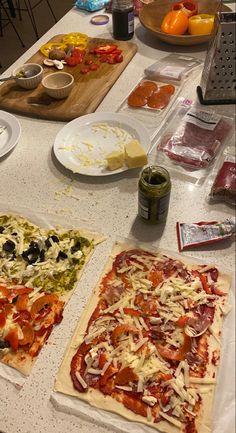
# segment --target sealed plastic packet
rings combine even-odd
[[[109,2],[109,0],[76,0],[75,5],[78,9],[81,9],[86,10],[91,12],[99,10],[104,8]]]
[[[180,104],[175,106],[162,128],[158,132],[158,136],[156,144],[158,151],[164,153],[166,157],[175,163],[195,170],[203,168],[207,168],[217,155],[223,148],[232,131],[233,119],[219,114],[212,110],[207,110],[188,100],[183,100]]]
[[[146,78],[146,76],[142,76],[130,92],[121,103],[117,111],[125,113],[134,116],[141,122],[145,123],[146,127],[152,128],[151,135],[154,136],[156,132],[157,126],[161,124],[163,119],[176,99],[183,85],[179,82],[174,83],[170,80],[151,80]]]
[[[202,60],[186,55],[182,55],[177,53],[173,53],[164,57],[158,61],[148,67],[144,70],[145,76],[149,79],[153,79],[157,80],[159,79],[166,80],[181,81],[189,75],[192,71],[198,67],[203,64]]]
[[[220,159],[220,163],[218,167],[218,170],[211,188],[209,196],[210,201],[222,201],[227,203],[231,205],[236,205],[236,161],[235,148],[231,153],[231,148],[227,148],[223,153]]]
[[[234,237],[236,228],[234,219],[226,219],[225,221],[219,222],[215,221],[211,222],[187,223],[183,223],[177,222],[176,225],[178,244],[179,251],[182,251],[186,249],[214,243],[229,238]]]

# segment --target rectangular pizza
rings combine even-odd
[[[127,244],[116,243],[106,265],[102,276],[80,320],[77,328],[67,349],[55,381],[55,391],[76,397],[97,408],[116,413],[131,421],[143,423],[161,432],[176,433],[211,433],[213,396],[216,384],[216,377],[220,356],[220,341],[224,316],[228,309],[227,296],[231,280],[230,275],[221,271],[214,265],[196,264],[158,252]]]
[[[104,240],[103,236],[84,230],[56,228],[46,229],[39,227],[21,216],[12,214],[0,214],[0,362],[10,365],[25,375],[29,374],[40,350],[52,331],[55,324],[61,323],[64,306],[72,295],[84,267],[92,253],[96,244]]]

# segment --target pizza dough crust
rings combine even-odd
[[[130,421],[143,423],[163,433],[179,433],[183,430],[164,420],[155,424],[125,408],[123,405],[109,395],[105,395],[98,390],[92,388],[88,388],[88,392],[80,393],[74,388],[70,375],[70,366],[71,360],[83,340],[87,325],[92,313],[96,307],[99,299],[99,288],[101,280],[110,269],[114,259],[121,251],[137,247],[137,245],[127,244],[116,242],[113,247],[110,255],[105,266],[98,283],[93,291],[90,299],[82,314],[74,334],[66,349],[64,358],[62,362],[56,377],[54,387],[55,391],[78,398],[97,408],[116,413],[124,417]],[[198,389],[203,389],[201,409],[198,414],[198,418],[196,424],[198,429],[198,433],[211,433],[212,419],[212,413],[215,385],[201,384]],[[231,282],[231,275],[222,272],[219,277],[219,282],[223,291],[228,293]],[[213,328],[216,332],[222,329],[223,318],[219,310],[217,316],[217,321],[213,323]],[[220,342],[216,340],[212,335],[210,337],[211,352],[220,348]],[[208,371],[211,378],[213,373],[216,373],[217,367],[211,364]],[[180,260],[184,263],[193,263],[193,261],[185,258]],[[151,248],[142,248],[151,252]]]

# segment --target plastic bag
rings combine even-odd
[[[207,168],[222,148],[226,141],[230,136],[232,129],[233,119],[220,115],[212,111],[208,111],[192,103],[191,106],[186,100],[171,113],[171,118],[158,141],[157,146],[158,150],[165,153],[165,155],[176,163],[194,169]]]
[[[75,2],[75,6],[80,9],[86,10],[91,12],[99,10],[104,8],[109,2],[109,0],[78,0]]]
[[[221,158],[217,174],[212,185],[210,193],[209,198],[214,201],[223,201],[232,205],[236,205],[236,155],[231,153],[227,148]]]
[[[178,54],[176,53],[172,53],[158,61],[146,68],[144,72],[147,78],[152,79],[158,80],[159,79],[176,81],[180,81],[185,78],[186,78],[189,73],[203,63],[202,61],[196,58],[190,56]]]

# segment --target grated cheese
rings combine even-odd
[[[179,428],[181,428],[182,424],[181,422],[172,417],[168,415],[162,411],[159,411],[159,415],[163,418],[170,422],[172,424]]]
[[[77,370],[75,374],[77,379],[80,383],[81,385],[85,390],[88,386],[87,383],[86,383],[78,371]]]

